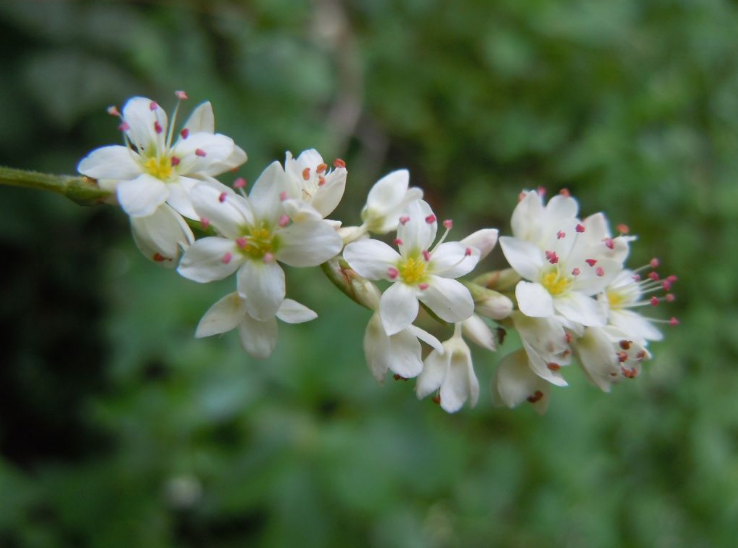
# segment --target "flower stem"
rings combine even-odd
[[[80,205],[96,205],[102,203],[111,193],[101,189],[95,180],[82,176],[59,175],[29,171],[0,166],[0,184],[49,191],[63,195]]]

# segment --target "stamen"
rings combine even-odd
[[[177,90],[179,91],[175,91],[175,93],[176,97],[180,100],[186,100],[189,98],[188,97],[185,91],[181,90]]]
[[[173,155],[170,159],[171,164],[173,167],[178,165],[180,164],[180,160],[178,157],[174,156]]]
[[[280,201],[284,201],[288,199],[288,194],[286,191],[282,191],[279,196],[280,200]]]
[[[559,370],[560,370],[561,366],[558,364],[552,362],[547,364],[547,368],[552,371],[555,372]]]
[[[645,359],[647,354],[645,350],[641,350],[641,351],[637,353],[636,358],[638,361]]]
[[[523,200],[526,196],[526,192],[521,192],[518,196],[518,200],[519,202]]]
[[[622,363],[626,362],[628,360],[628,356],[627,352],[623,351],[616,353],[619,362]]]
[[[157,252],[153,256],[153,260],[156,262],[162,262],[167,260],[167,258]]]
[[[565,333],[565,339],[567,344],[570,344],[572,341],[572,335],[569,333]]]
[[[346,164],[344,160],[340,159],[335,159],[333,163],[334,167],[339,168],[345,168],[346,166]]]
[[[158,121],[155,121],[154,124],[154,129],[157,134],[161,134],[163,131],[163,129],[161,125]]]
[[[671,283],[667,280],[663,280],[661,286],[662,284],[662,288],[666,291],[670,291],[671,289]]]
[[[581,233],[585,232],[585,228],[584,225],[580,224],[577,224],[575,228],[577,233]]]
[[[423,250],[422,253],[423,257],[427,263],[428,262],[429,262],[431,257],[430,252],[427,250]]]
[[[560,195],[565,197],[569,197],[571,196],[570,191],[566,188],[562,188],[559,192]]]
[[[263,261],[265,264],[269,264],[273,262],[274,262],[275,258],[273,254],[269,252],[266,252],[263,257]]]
[[[153,111],[157,110],[158,109],[158,105],[156,102],[152,101],[149,106],[150,110]]]
[[[633,341],[627,340],[622,340],[620,341],[619,342],[619,346],[624,350],[628,350],[631,348],[632,342]]]
[[[473,252],[471,248],[469,247],[468,246],[465,250],[465,256],[471,256]]]
[[[622,223],[617,225],[617,229],[620,234],[627,234],[631,231],[628,225]]]
[[[428,224],[432,224],[436,222],[437,220],[436,216],[434,215],[430,215],[425,218],[425,222]]]
[[[580,273],[580,269],[578,268],[574,268],[572,271],[572,275],[574,276],[578,276]]]
[[[651,305],[655,307],[656,306],[659,304],[659,300],[658,298],[654,296],[655,297],[651,297],[650,302]]]
[[[202,149],[197,148],[195,151],[195,154],[200,157],[204,157],[207,155],[205,151]]]
[[[282,214],[279,219],[279,226],[283,228],[285,227],[289,224],[290,220],[289,216],[285,214]]]
[[[393,267],[389,267],[387,270],[387,275],[390,280],[395,280],[399,275],[399,271],[397,268]]]
[[[233,186],[236,189],[241,189],[245,187],[246,183],[245,179],[243,177],[239,177],[234,181]]]
[[[539,390],[527,398],[527,401],[531,403],[535,403],[541,400],[544,396],[544,395],[542,391]]]
[[[394,244],[398,246],[399,246],[403,245],[403,241],[399,238],[397,238],[394,240]]]
[[[219,196],[219,198],[218,198],[220,203],[224,203],[227,197],[227,193],[226,192],[222,192]]]
[[[554,264],[558,263],[559,259],[558,255],[553,251],[545,251],[545,255],[547,260],[552,264]]]
[[[597,260],[593,259],[586,259],[585,261],[590,267],[594,267],[594,266],[597,262]]]
[[[246,247],[247,243],[247,239],[244,237],[240,237],[235,240],[235,241],[237,245],[240,249],[244,249]]]
[[[605,238],[603,241],[608,249],[613,250],[614,248],[614,243],[613,239],[609,238]]]
[[[560,230],[557,234],[557,239],[561,239],[565,238],[566,235],[565,232],[561,231]]]
[[[408,222],[410,221],[410,217],[408,216],[404,216],[399,218],[399,223],[403,225],[403,226]]]
[[[427,283],[422,283],[418,285],[418,288],[423,291],[427,290],[429,286],[429,284]]]
[[[443,225],[447,230],[451,230],[453,226],[453,221],[450,219],[448,219],[443,221]]]
[[[544,186],[540,186],[537,188],[537,192],[538,194],[541,198],[545,197],[546,192],[547,192],[545,187]]]
[[[673,327],[679,325],[680,322],[679,321],[676,317],[672,317],[669,321],[669,325]]]
[[[440,405],[441,401],[441,399],[440,394],[435,394],[431,399],[432,402]]]
[[[201,222],[203,230],[204,229],[208,229],[208,226],[209,228],[211,222],[209,218],[203,217],[201,217]]]
[[[302,171],[302,176],[305,181],[309,180],[310,178],[310,169],[311,168],[307,167]]]
[[[398,374],[394,374],[393,376],[394,380],[400,381],[398,380],[407,381],[408,379]]]
[[[667,302],[673,302],[675,299],[675,295],[674,295],[670,293],[668,294],[666,294],[665,297],[664,297]]]
[[[649,264],[650,264],[651,268],[657,268],[660,264],[660,262],[658,258],[652,258]]]
[[[655,272],[651,272],[648,274],[648,278],[654,281],[659,281],[660,279],[660,278],[657,272],[653,271]]]
[[[318,187],[325,185],[326,181],[326,180],[324,176],[319,176]]]
[[[638,373],[635,369],[630,369],[623,367],[622,366],[621,370],[624,377],[631,379],[636,377]]]
[[[130,128],[129,124],[128,123],[124,121],[118,126],[118,130],[124,132],[129,130]]]
[[[230,252],[226,252],[221,259],[223,264],[229,264],[232,258],[232,254]]]
[[[600,277],[604,276],[605,272],[603,268],[601,267],[597,267],[595,273],[596,271],[596,275]]]
[[[323,163],[322,163],[317,166],[316,171],[319,175],[320,174],[324,173],[327,169],[328,168],[327,164]]]
[[[671,275],[667,277],[666,280],[667,281],[672,284],[679,280],[678,279],[676,275]]]
[[[187,128],[185,128],[180,131],[180,134],[183,139],[187,139],[187,138],[189,135],[189,129]]]
[[[107,113],[112,116],[121,116],[120,112],[117,107],[118,106],[112,105],[107,108]]]

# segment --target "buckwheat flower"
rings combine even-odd
[[[238,329],[240,343],[246,352],[253,357],[260,359],[264,359],[270,356],[274,349],[278,338],[278,329],[277,318],[286,323],[296,324],[313,320],[317,317],[316,313],[303,305],[291,299],[284,299],[276,312],[276,316],[263,321],[256,320],[249,315],[246,304],[247,299],[237,292],[227,295],[218,301],[208,310],[199,323],[195,334],[197,338],[207,337]]]
[[[635,311],[658,306],[661,302],[674,300],[674,296],[670,292],[676,279],[675,275],[661,279],[655,269],[659,263],[654,258],[650,263],[636,270],[622,270],[598,297],[599,301],[607,315],[609,324],[619,329],[632,339],[644,344],[649,340],[657,341],[662,340],[663,335],[653,324],[667,322],[645,316]],[[642,277],[639,273],[651,267],[655,270]],[[672,318],[668,323],[674,325],[676,320]],[[665,296],[656,296],[663,292]]]
[[[506,406],[512,408],[526,401],[532,404],[538,414],[543,414],[547,409],[550,396],[550,384],[534,373],[529,366],[529,360],[525,350],[520,349],[502,359],[492,379],[491,388],[494,400],[496,406]]]
[[[453,337],[443,343],[444,353],[434,349],[425,360],[422,373],[418,377],[416,387],[416,395],[421,399],[438,390],[442,409],[452,414],[459,410],[468,399],[473,407],[477,404],[479,393],[479,384],[473,368],[470,349],[462,337],[462,323],[456,323]]]
[[[640,373],[642,361],[649,360],[651,356],[645,346],[638,342],[628,339],[628,335],[616,328],[608,326],[604,328],[586,328],[583,336],[572,341],[572,346],[586,375],[590,381],[605,392],[610,392],[611,385],[618,382],[624,378],[634,378]]]
[[[400,219],[395,242],[399,249],[399,253],[383,242],[372,239],[358,241],[345,246],[344,259],[360,275],[370,280],[384,279],[394,283],[382,295],[379,308],[381,319],[387,335],[393,335],[407,328],[416,319],[420,300],[442,320],[455,323],[465,320],[473,314],[474,303],[468,289],[455,279],[471,271],[477,264],[480,253],[478,249],[455,242],[439,242],[434,248],[430,247],[436,238],[437,223],[430,206],[422,200],[416,200],[407,207]]]
[[[361,213],[361,218],[367,231],[377,234],[385,234],[397,229],[403,212],[412,202],[422,199],[423,193],[421,189],[414,187],[409,189],[409,171],[402,169],[389,173],[376,182],[370,190],[368,195],[366,204]]]
[[[568,385],[560,370],[571,363],[571,351],[569,345],[572,336],[568,336],[565,330],[566,321],[557,316],[542,318],[530,317],[516,310],[510,317],[514,326],[520,337],[525,352],[528,358],[528,365],[533,373],[549,383],[559,386]]]
[[[528,316],[545,318],[558,314],[572,322],[587,326],[605,326],[607,316],[593,297],[602,291],[622,268],[622,261],[608,257],[610,250],[607,245],[593,246],[590,240],[578,236],[586,231],[586,226],[575,219],[570,219],[557,229],[548,227],[555,232],[547,236],[540,234],[539,241],[544,243],[544,247],[513,237],[500,237],[503,253],[514,270],[526,280],[518,283],[515,291],[519,310]]]
[[[313,148],[302,152],[297,158],[292,157],[291,152],[287,152],[284,166],[287,177],[287,193],[290,198],[301,200],[310,204],[324,218],[334,211],[343,196],[346,184],[347,172],[343,160],[334,160],[334,169],[330,168],[323,160],[322,156]]]
[[[550,240],[552,234],[556,234],[562,226],[577,219],[579,206],[575,199],[571,198],[566,192],[553,197],[544,205],[544,191],[525,191],[521,192],[519,201],[513,212],[511,220],[511,228],[513,237],[526,241],[540,247],[545,247]]]
[[[123,107],[120,128],[124,134],[125,146],[108,146],[94,150],[79,163],[78,172],[98,180],[101,187],[115,191],[118,201],[125,212],[132,217],[145,217],[151,215],[165,202],[186,218],[198,219],[188,194],[198,182],[206,181],[219,185],[212,177],[246,162],[246,155],[229,137],[214,133],[211,103],[204,103],[195,110],[182,130],[174,137],[175,116],[169,125],[166,112],[153,101],[143,97],[133,97]],[[111,112],[117,114],[114,108]]]
[[[166,267],[175,267],[181,251],[194,242],[195,238],[190,228],[181,216],[167,204],[163,204],[157,208],[153,214],[145,217],[130,217],[131,225],[134,241],[141,252],[149,259]]]
[[[214,228],[219,235],[198,240],[185,252],[178,270],[181,275],[194,281],[203,283],[222,279],[236,272],[238,292],[245,297],[245,306],[249,315],[256,320],[265,321],[274,316],[285,298],[285,274],[278,262],[297,267],[317,266],[338,254],[342,247],[341,239],[330,225],[313,208],[310,220],[293,223],[286,211],[310,211],[312,207],[304,203],[296,204],[286,197],[283,167],[275,161],[260,175],[247,198],[229,190],[221,192],[210,185],[202,184],[193,189],[192,196],[195,207],[203,222]]]

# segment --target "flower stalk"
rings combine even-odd
[[[97,205],[105,201],[112,194],[100,188],[96,180],[83,176],[60,175],[30,171],[0,166],[0,184],[53,192],[63,195],[78,204],[86,206]]]

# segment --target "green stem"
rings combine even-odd
[[[95,180],[82,176],[57,175],[17,169],[0,166],[0,184],[54,192],[62,195],[81,205],[96,205],[102,203],[111,193],[100,188]]]

